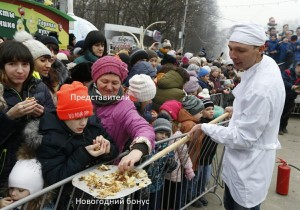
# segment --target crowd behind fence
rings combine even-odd
[[[76,209],[80,210],[87,209],[143,209],[159,209],[155,207],[157,203],[166,209],[184,209],[191,205],[194,202],[208,193],[214,193],[219,199],[222,205],[222,200],[216,193],[217,188],[221,185],[220,175],[221,169],[221,164],[224,151],[223,148],[219,148],[213,157],[213,159],[209,173],[209,181],[207,184],[203,173],[197,173],[197,169],[194,174],[198,174],[198,178],[191,181],[186,180],[184,174],[184,170],[177,171],[176,178],[181,177],[176,183],[164,178],[164,181],[161,193],[158,195],[148,192],[149,188],[144,188],[120,200],[99,200],[72,186],[71,181],[77,175],[74,175],[46,188],[41,191],[31,195],[12,204],[2,209],[4,210],[13,209],[24,204],[24,209],[30,209],[26,207],[26,203],[34,199],[43,197],[42,202],[46,201],[48,196],[50,195],[54,198],[51,206],[44,204],[41,205],[41,210],[60,209]],[[171,142],[185,135],[174,137],[172,137],[156,144]],[[157,163],[155,162],[145,168],[148,174],[150,173],[150,169]],[[188,151],[191,151],[196,145],[189,143],[188,146]],[[154,200],[150,208],[150,196],[154,196]],[[87,171],[97,167],[95,166],[86,170]],[[188,153],[185,153],[186,157],[190,157]],[[203,141],[210,137],[205,136]],[[211,145],[207,143],[206,147],[210,147]],[[223,125],[224,126],[228,125],[226,121]],[[127,153],[123,153],[119,157],[123,156]],[[202,191],[199,189],[201,188],[205,189]],[[176,149],[181,151],[182,148]],[[210,154],[201,154],[204,155],[212,155]]]

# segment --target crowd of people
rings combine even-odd
[[[141,194],[147,194],[150,200],[150,209],[166,209],[165,203],[170,209],[179,209],[182,203],[186,203],[203,193],[210,177],[212,160],[219,142],[226,146],[223,175],[226,184],[225,195],[225,209],[259,209],[260,204],[265,198],[271,178],[274,165],[275,150],[280,146],[277,135],[287,132],[286,126],[296,97],[299,93],[300,77],[300,61],[297,54],[300,49],[299,35],[288,36],[287,29],[280,35],[282,42],[278,42],[272,31],[274,27],[269,28],[269,41],[262,26],[253,24],[233,26],[229,41],[229,53],[231,58],[226,61],[221,58],[214,60],[206,60],[206,51],[202,48],[198,54],[188,52],[180,53],[174,50],[170,41],[166,39],[159,45],[155,42],[147,49],[122,50],[113,54],[108,54],[108,46],[105,36],[99,31],[91,31],[83,41],[76,42],[76,37],[70,34],[69,49],[63,51],[59,49],[59,37],[40,35],[35,37],[24,31],[16,32],[13,40],[4,40],[0,45],[0,172],[1,208],[62,180],[91,166],[113,160],[123,151],[129,152],[116,163],[120,172],[130,170],[141,161],[160,151],[176,140],[160,144],[161,140],[187,133],[191,138],[190,142],[182,145],[177,149],[153,164],[148,169],[152,184]],[[223,113],[225,108],[233,105],[234,109],[226,108],[233,115],[228,128],[206,124]],[[216,106],[211,99],[212,94],[222,94],[224,100],[223,107]],[[191,205],[199,208],[208,205],[208,201],[203,196]],[[48,196],[43,209],[52,209],[55,196]],[[29,202],[30,209],[40,209],[40,198]],[[199,128],[210,137],[203,142],[198,133]],[[162,196],[162,185],[171,189],[166,198]],[[286,42],[285,55],[280,54]],[[263,161],[253,167],[253,162]],[[172,203],[168,198],[177,198]],[[264,169],[263,178],[259,173]],[[185,192],[190,196],[181,196]],[[256,187],[259,183],[264,187]],[[243,166],[238,165],[242,160]]]

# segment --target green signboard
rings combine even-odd
[[[61,12],[49,6],[46,6],[40,3],[35,2],[31,1],[16,1],[2,0],[0,3],[0,36],[10,39],[12,38],[16,31],[24,30],[28,32],[33,35],[41,34],[42,35],[47,35],[51,32],[57,32],[61,49],[66,49],[68,44],[69,21],[74,21],[72,18]]]

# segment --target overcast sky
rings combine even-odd
[[[218,2],[220,14],[223,18],[220,17],[221,25],[225,26],[229,26],[235,23],[231,20],[237,21],[238,20],[252,20],[265,26],[267,24],[269,17],[273,16],[278,24],[278,30],[282,31],[282,24],[289,23],[291,27],[289,28],[294,29],[298,26],[300,26],[300,0],[238,0],[217,0]]]

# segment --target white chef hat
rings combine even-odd
[[[229,41],[237,42],[239,43],[256,46],[260,46],[264,45],[267,38],[264,28],[260,25],[253,22],[242,22],[235,25],[230,29],[229,36]]]

